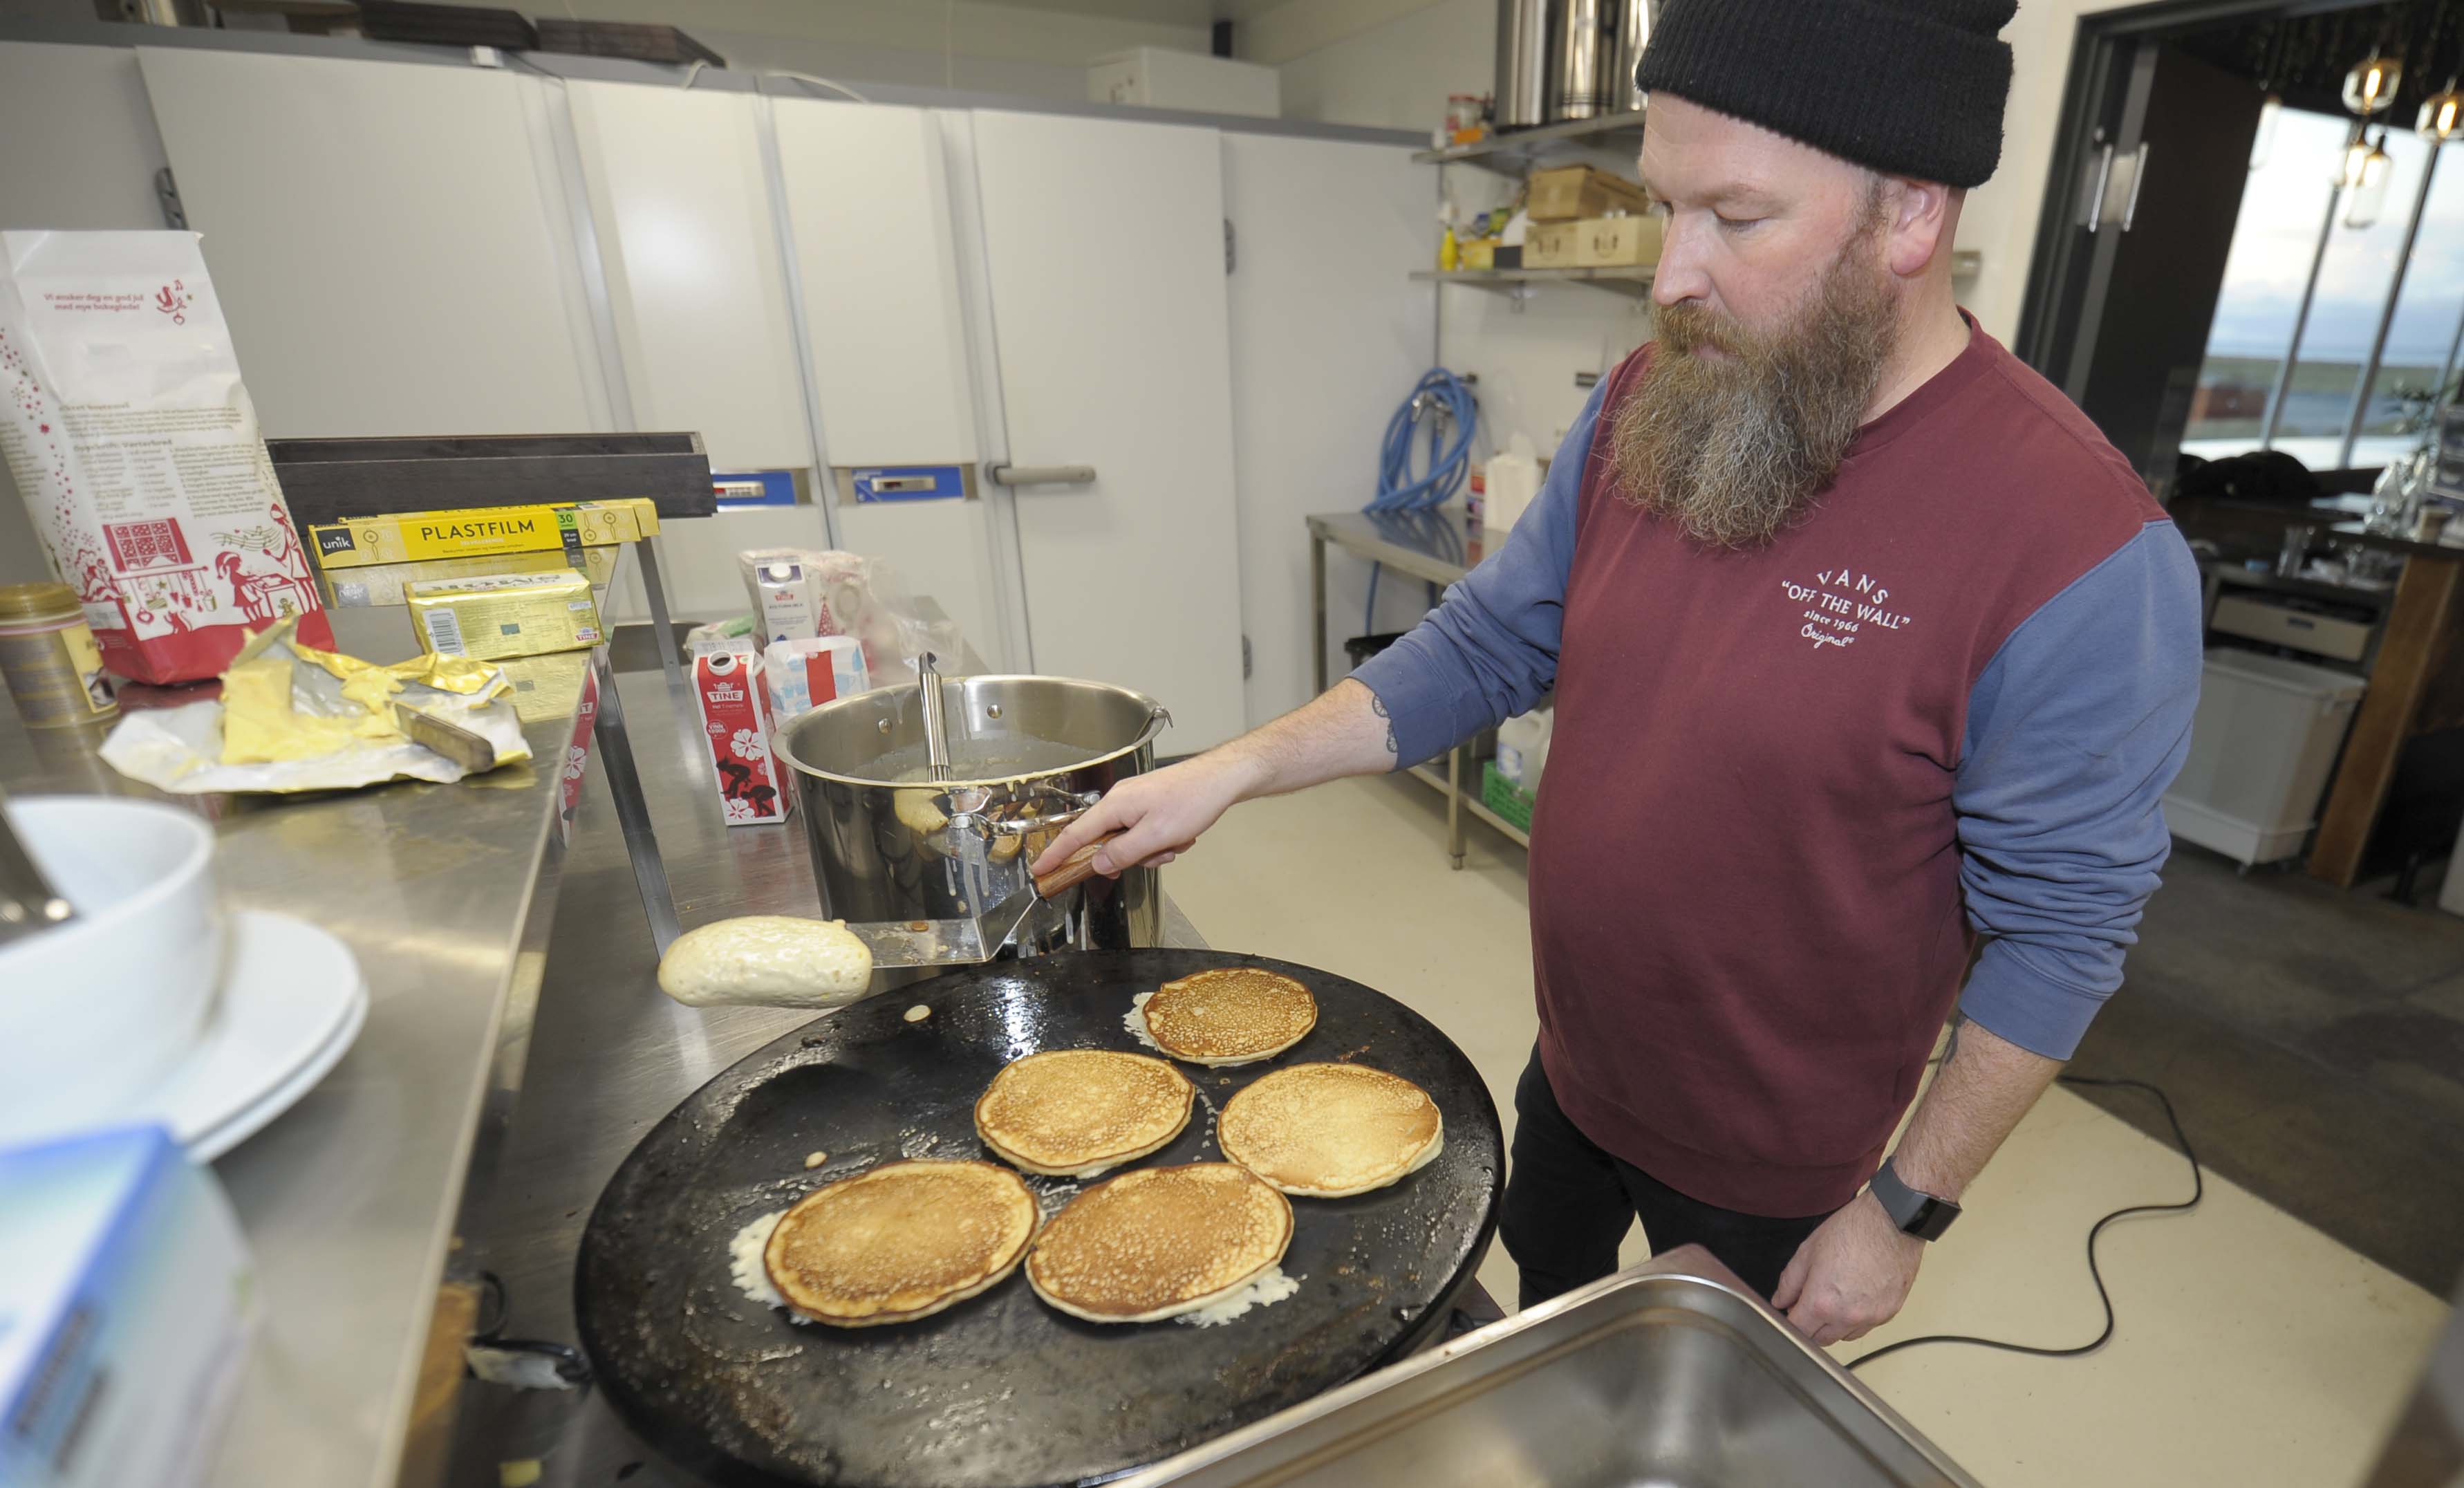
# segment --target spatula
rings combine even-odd
[[[847,928],[869,945],[876,970],[976,965],[992,959],[1010,942],[1030,911],[1039,901],[1049,900],[1095,875],[1093,858],[1113,833],[1077,851],[1053,872],[1037,877],[983,914],[974,918],[847,923]]]

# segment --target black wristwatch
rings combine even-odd
[[[1959,1204],[1912,1188],[1898,1177],[1891,1158],[1886,1158],[1870,1182],[1870,1190],[1901,1232],[1930,1241],[1938,1239],[1962,1213]]]

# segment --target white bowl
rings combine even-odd
[[[195,1047],[222,975],[226,937],[211,870],[214,835],[209,824],[187,811],[142,801],[98,796],[15,798],[5,808],[32,856],[78,913],[68,924],[36,932],[0,947],[0,1144],[105,1122],[129,1110]]]

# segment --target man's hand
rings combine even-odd
[[[1785,1313],[1790,1322],[1817,1346],[1857,1339],[1891,1319],[1901,1309],[1918,1273],[1926,1241],[1901,1232],[1870,1192],[1864,1192],[1828,1219],[1804,1241],[1783,1272],[1772,1297],[1773,1306]]]
[[[1034,862],[1032,872],[1048,875],[1080,848],[1110,832],[1122,833],[1092,859],[1097,872],[1113,877],[1129,867],[1166,863],[1187,849],[1233,805],[1250,798],[1298,789],[1343,776],[1381,772],[1395,767],[1397,748],[1392,722],[1372,690],[1355,678],[1345,678],[1316,700],[1248,734],[1171,767],[1123,780],[1110,788],[1096,806],[1070,824]]]
[[[1134,865],[1170,863],[1255,786],[1255,767],[1233,752],[1218,750],[1151,773],[1130,777],[1112,786],[1095,806],[1067,826],[1033,864],[1034,873],[1050,873],[1081,847],[1106,833],[1119,830],[1122,834],[1100,850],[1092,861],[1097,872],[1112,877]]]

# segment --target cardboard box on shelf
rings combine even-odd
[[[1577,265],[1578,237],[1582,224],[1577,222],[1534,223],[1529,231],[1523,250],[1522,268],[1570,268]]]
[[[1600,217],[1618,210],[1639,214],[1648,211],[1650,198],[1639,184],[1587,166],[1571,166],[1533,171],[1529,179],[1526,209],[1532,223]]]
[[[1585,220],[1577,224],[1574,263],[1577,267],[1625,267],[1656,265],[1661,247],[1662,230],[1661,220],[1651,215],[1628,215]]]

